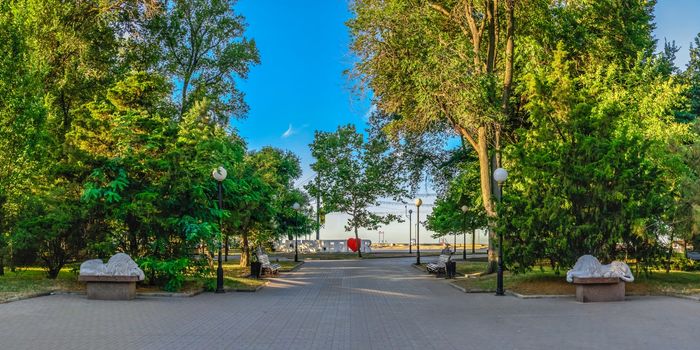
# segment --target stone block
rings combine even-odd
[[[576,286],[576,299],[580,302],[600,302],[621,301],[625,301],[625,282],[617,278],[606,278],[602,277],[590,278],[580,278],[574,277],[573,282]]]
[[[139,279],[139,276],[91,276],[80,276],[79,280],[86,283],[87,295],[88,299],[103,300],[130,300],[136,298],[136,283]]]

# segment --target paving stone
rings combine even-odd
[[[411,258],[334,261],[309,261],[298,271],[281,275],[258,293],[203,294],[190,298],[139,298],[129,301],[107,301],[89,300],[79,295],[56,295],[0,304],[0,350],[29,349],[293,349],[564,349],[614,348],[619,349],[697,349],[699,345],[694,336],[700,309],[700,303],[692,300],[664,297],[633,298],[624,302],[581,304],[571,298],[549,299],[520,299],[513,297],[497,297],[490,294],[466,294],[435,278],[410,267]]]

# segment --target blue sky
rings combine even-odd
[[[240,0],[235,9],[245,17],[248,24],[247,36],[256,40],[261,55],[261,64],[252,68],[247,80],[240,82],[239,88],[245,92],[250,111],[247,118],[233,123],[253,150],[268,145],[291,150],[300,156],[305,172],[299,182],[303,182],[313,175],[307,166],[312,162],[308,146],[313,140],[314,130],[330,131],[341,125],[352,123],[363,129],[365,116],[370,108],[369,98],[352,91],[353,83],[342,73],[352,65],[352,56],[348,49],[349,37],[345,22],[350,16],[347,0],[278,0],[272,1]],[[700,29],[700,0],[659,0],[655,11],[657,27],[655,34],[661,46],[664,39],[673,40],[681,47],[677,61],[679,67],[684,67],[688,59],[688,45]],[[386,240],[396,240],[391,228],[387,227]],[[378,237],[374,233],[367,238]]]

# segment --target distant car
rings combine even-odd
[[[697,251],[687,252],[687,258],[696,261],[700,261],[700,252]]]

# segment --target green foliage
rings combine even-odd
[[[243,93],[236,88],[236,79],[245,78],[251,64],[259,63],[258,51],[253,40],[249,40],[243,36],[245,28],[243,18],[233,11],[235,0],[178,0],[172,2],[167,11],[162,12],[149,21],[148,26],[163,53],[163,58],[166,74],[181,86],[177,103],[180,108],[180,118],[186,113],[195,102],[207,99],[211,104],[210,110],[221,125],[227,125],[230,116],[244,116],[248,108],[243,100]]]
[[[697,262],[688,258],[681,254],[674,254],[671,258],[670,265],[670,269],[676,271],[696,271],[700,270],[700,264]]]
[[[240,92],[235,89],[233,78],[245,77],[249,65],[258,61],[254,42],[242,38],[243,18],[233,13],[231,1],[183,0],[168,4],[154,0],[67,2],[52,0],[9,1],[0,4],[0,67],[0,190],[0,268],[3,261],[32,263],[38,258],[53,276],[64,263],[95,256],[105,257],[122,250],[137,258],[145,256],[168,262],[190,257],[199,246],[209,258],[222,230],[218,220],[230,218],[232,210],[223,210],[216,205],[216,183],[211,177],[212,168],[223,165],[233,174],[223,184],[225,191],[247,193],[237,170],[242,169],[246,146],[239,137],[223,125],[230,114],[240,115],[246,110]],[[190,89],[181,102],[173,101],[174,92],[188,74]],[[189,65],[177,60],[196,51],[200,56]],[[167,288],[177,288],[177,279]],[[193,30],[187,24],[199,23]],[[165,47],[176,41],[178,47]]]
[[[487,219],[481,203],[481,198],[477,186],[479,179],[478,164],[473,158],[471,162],[461,163],[462,167],[459,173],[449,184],[448,190],[437,197],[432,212],[428,215],[427,228],[435,232],[433,238],[441,237],[450,234],[455,234],[482,228],[487,226]],[[467,208],[466,212],[463,211],[463,206]]]
[[[682,75],[682,77],[688,85],[686,96],[689,102],[686,111],[681,112],[681,117],[683,121],[692,121],[697,120],[700,115],[700,32],[691,44],[689,50],[690,58],[686,68]]]
[[[405,193],[402,187],[403,181],[396,158],[391,152],[390,144],[383,133],[374,133],[367,141],[362,134],[358,133],[353,125],[340,126],[335,132],[317,132],[311,147],[312,154],[316,161],[310,167],[321,176],[319,181],[309,183],[306,188],[312,196],[320,195],[325,211],[346,213],[350,216],[344,230],[353,231],[358,239],[358,228],[376,229],[382,224],[400,219],[394,214],[382,215],[370,211],[368,207],[377,205],[380,198],[393,197],[398,199]]]
[[[33,252],[45,267],[49,278],[55,279],[63,266],[74,258],[85,245],[85,241],[81,225],[85,212],[78,201],[65,200],[67,194],[59,192],[62,188],[58,187],[41,196],[32,196],[28,202],[22,207],[20,218],[12,233],[12,239],[13,247],[19,251]]]
[[[241,171],[238,185],[232,192],[229,199],[230,203],[225,204],[234,207],[230,222],[231,229],[240,233],[242,240],[242,257],[240,261],[241,266],[247,266],[250,258],[250,246],[250,238],[257,247],[273,240],[287,234],[284,218],[291,208],[292,203],[288,203],[289,197],[295,197],[296,191],[293,187],[293,181],[301,175],[301,169],[298,157],[291,152],[287,152],[271,147],[265,147],[259,151],[250,152],[245,158]]]
[[[164,290],[174,292],[182,288],[185,280],[186,273],[189,268],[191,263],[189,259],[185,258],[166,260],[161,260],[151,257],[145,257],[138,260],[139,267],[143,270],[149,284],[153,285],[162,286]]]
[[[542,67],[528,76],[527,91],[530,128],[521,131],[519,143],[508,148],[510,179],[505,190],[504,205],[498,209],[503,216],[500,227],[506,234],[508,264],[517,271],[529,269],[539,259],[547,259],[554,268],[572,266],[580,255],[591,254],[605,261],[630,258],[646,269],[657,266],[665,255],[663,241],[668,239],[669,225],[672,221],[677,180],[687,172],[679,156],[669,151],[669,140],[683,138],[688,130],[674,122],[673,109],[681,91],[680,87],[661,77],[655,60],[640,63],[629,73],[613,65],[604,68],[593,66],[582,72],[575,71],[565,51],[560,49],[555,52],[551,65]]]

